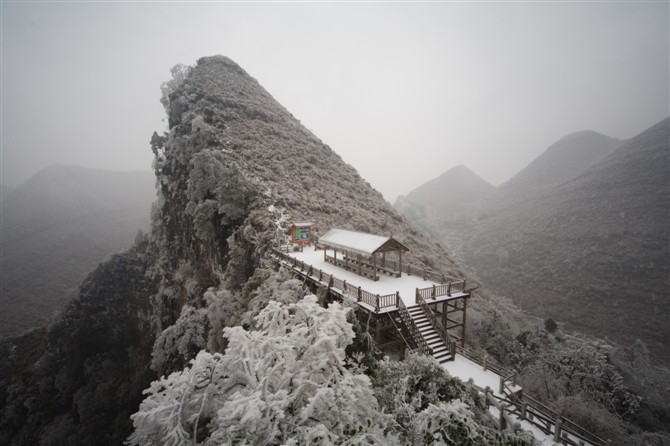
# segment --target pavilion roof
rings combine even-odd
[[[409,251],[409,249],[391,236],[383,236],[341,229],[332,229],[319,238],[319,243],[347,251],[354,251],[369,256],[377,252],[400,251]]]

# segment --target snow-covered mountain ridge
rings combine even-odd
[[[513,429],[499,434],[477,390],[452,378],[428,358],[414,357],[404,362],[380,361],[353,314],[338,306],[322,309],[299,281],[270,268],[265,256],[277,235],[276,221],[312,220],[318,222],[321,231],[338,227],[394,236],[409,247],[411,262],[459,277],[463,274],[438,244],[410,224],[328,147],[300,124],[250,76],[228,58],[217,56],[200,59],[194,68],[176,67],[163,89],[170,130],[151,139],[159,188],[150,234],[138,237],[133,248],[108,260],[90,274],[63,315],[46,328],[2,344],[0,440],[3,444],[119,444],[129,438],[130,444],[311,444],[414,444],[456,437],[456,443],[491,445],[533,444],[528,434]],[[608,346],[544,327],[485,297],[474,297],[468,313],[471,346],[509,364],[525,364],[524,384],[530,389],[550,388],[560,396],[563,410],[574,412],[588,428],[617,442],[629,439],[619,415],[636,411],[636,397],[604,355]],[[567,376],[569,370],[591,371],[587,384]],[[565,364],[547,372],[547,364]],[[545,400],[556,401],[555,395],[540,395]]]

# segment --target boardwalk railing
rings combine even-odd
[[[516,373],[485,357],[478,356],[468,349],[457,346],[456,351],[461,355],[483,367],[483,371],[490,370],[500,377],[499,393],[504,396],[496,395],[490,388],[487,394],[487,398],[490,402],[497,400],[495,406],[501,409],[501,419],[507,414],[516,415],[519,419],[524,420],[536,426],[546,434],[553,436],[553,441],[560,444],[574,446],[581,446],[585,444],[590,444],[596,446],[605,446],[610,444],[593,433],[571,421],[537,400],[519,391],[516,387]]]
[[[417,296],[421,295],[420,296],[424,299],[434,299],[438,297],[445,296],[450,296],[453,294],[463,293],[465,290],[466,280],[461,280],[456,282],[449,282],[448,284],[436,285],[429,287],[421,289],[417,289]]]
[[[320,269],[317,269],[312,266],[278,250],[274,250],[275,256],[289,266],[307,276],[327,284],[329,288],[334,288],[341,290],[342,294],[347,296],[372,307],[378,313],[381,309],[397,307],[401,299],[398,292],[391,294],[381,295],[372,293],[363,289],[359,286],[354,286],[346,281],[324,272]]]

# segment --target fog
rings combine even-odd
[[[306,126],[350,164],[390,201],[454,166],[464,164],[496,186],[511,177],[555,141],[572,132],[590,129],[618,138],[629,138],[669,115],[669,3],[416,3],[10,3],[2,2],[2,80],[1,183],[14,187],[49,164],[70,164],[119,170],[146,170],[151,168],[150,136],[167,128],[160,99],[160,83],[170,78],[169,69],[177,63],[194,64],[199,57],[221,53],[235,60]]]

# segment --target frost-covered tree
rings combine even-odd
[[[227,166],[224,155],[220,152],[212,149],[205,149],[193,155],[191,160],[192,168],[189,175],[188,188],[187,192],[189,199],[186,211],[193,219],[197,236],[202,240],[211,240],[217,230],[216,221],[220,225],[241,220],[246,214],[250,196],[249,186],[237,170]]]
[[[161,89],[161,103],[169,114],[170,95],[175,92],[180,85],[186,80],[192,69],[192,67],[182,64],[177,64],[170,69],[172,77],[171,79],[162,83],[160,87]]]
[[[225,328],[224,335],[229,341],[225,354],[200,352],[188,368],[152,383],[138,412],[131,417],[135,428],[127,443],[133,445],[166,444],[285,444],[305,444],[316,441],[322,444],[387,444],[395,441],[392,436],[385,435],[383,429],[388,420],[379,410],[368,377],[347,366],[345,347],[353,341],[354,333],[346,318],[347,311],[335,303],[326,309],[318,305],[316,297],[311,295],[296,303],[283,304],[273,301],[255,317],[256,331],[247,331],[241,327]]]
[[[162,372],[167,365],[172,366],[175,364],[186,364],[195,354],[206,346],[207,340],[207,317],[205,309],[197,309],[189,305],[185,305],[182,309],[180,316],[174,324],[165,329],[155,341],[152,353],[152,359],[151,368],[157,371]]]

